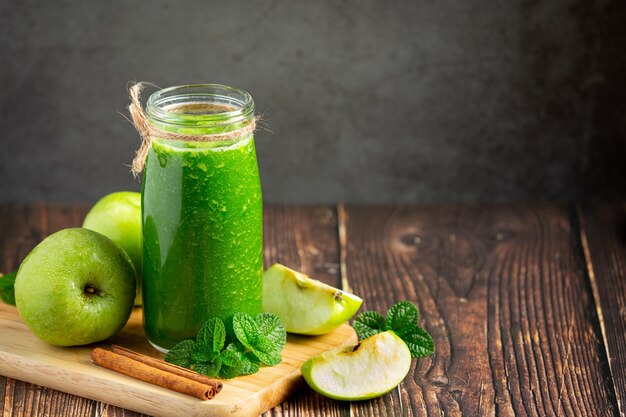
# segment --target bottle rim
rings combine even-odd
[[[146,105],[146,112],[149,122],[166,127],[204,128],[219,125],[225,127],[232,124],[249,122],[254,118],[255,104],[250,94],[244,90],[220,84],[187,84],[161,89],[150,95]],[[188,107],[196,104],[194,112],[180,111],[181,107]]]

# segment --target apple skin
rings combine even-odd
[[[84,228],[70,228],[54,233],[37,245],[23,261],[18,271],[15,284],[16,305],[20,316],[34,334],[44,341],[54,345],[65,346],[85,345],[106,339],[117,333],[126,323],[132,311],[136,284],[135,272],[130,259],[126,253],[110,239],[99,233]]]
[[[401,338],[391,331],[385,331],[369,337],[363,340],[357,345],[332,349],[308,360],[301,366],[301,372],[308,385],[317,392],[327,397],[339,400],[355,401],[376,398],[389,392],[399,384],[406,376],[410,370],[412,359],[410,350]]]
[[[98,200],[85,217],[82,227],[96,231],[108,237],[121,247],[128,255],[133,263],[136,272],[137,282],[135,305],[142,305],[142,254],[142,237],[141,194],[136,192],[122,191],[109,194]]]
[[[363,301],[360,297],[340,290],[280,264],[275,264],[264,272],[263,289],[264,311],[277,315],[285,326],[287,332],[308,335],[320,335],[330,332],[349,320],[359,309]]]

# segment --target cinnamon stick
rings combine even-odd
[[[117,353],[100,348],[96,348],[92,350],[91,357],[93,363],[106,368],[131,377],[181,393],[205,400],[211,399],[216,395],[216,389],[212,386],[156,368]]]
[[[111,348],[113,352],[161,370],[205,384],[213,387],[218,394],[222,390],[223,386],[222,382],[182,367],[145,355],[117,345],[112,345]]]

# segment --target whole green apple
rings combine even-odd
[[[116,334],[126,323],[132,310],[136,284],[135,271],[127,254],[109,238],[88,229],[73,228],[62,230],[51,235],[38,244],[23,261],[18,271],[15,283],[15,293],[16,305],[21,318],[35,335],[51,344],[63,346],[83,345],[103,340]]]
[[[137,285],[135,305],[142,305],[141,275],[142,271],[142,234],[141,197],[140,193],[123,191],[111,193],[101,198],[91,209],[84,220],[83,227],[100,233],[108,237],[121,247],[128,255],[132,261],[136,271]]]

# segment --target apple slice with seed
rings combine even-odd
[[[364,400],[373,398],[386,394],[398,385],[407,375],[411,366],[411,354],[405,343],[394,332],[386,331],[372,336],[363,340],[357,345],[333,349],[326,352],[305,362],[301,367],[301,371],[308,385],[317,392],[331,398],[341,400]]]
[[[275,264],[264,272],[263,290],[264,311],[275,314],[280,318],[288,332],[309,335],[318,335],[330,332],[350,319],[360,307],[363,301],[360,297],[340,290],[279,264]]]

